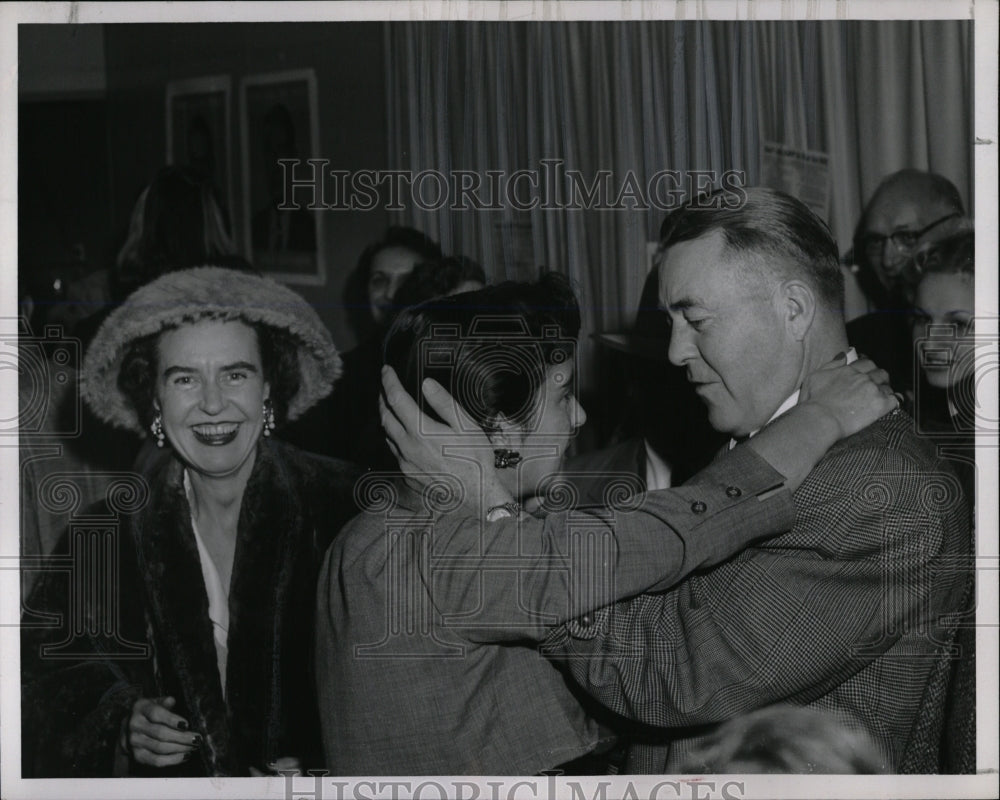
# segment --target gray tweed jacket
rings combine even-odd
[[[549,512],[548,516],[483,524],[455,509],[424,507],[395,495],[398,484],[365,485],[379,476],[368,475],[358,492],[383,502],[353,520],[331,546],[319,581],[316,658],[326,767],[339,775],[453,774],[535,774],[601,746],[606,733],[587,717],[559,671],[538,652],[537,645],[554,626],[621,597],[669,587],[691,572],[721,562],[757,539],[786,530],[794,521],[794,508],[781,476],[750,451],[740,450],[700,474],[697,484],[638,496],[612,485],[606,499],[621,499],[618,509],[576,507],[570,484],[551,487]]]
[[[550,636],[549,646],[583,688],[605,706],[631,720],[660,728],[649,737],[658,744],[633,747],[628,771],[648,773],[676,772],[708,731],[707,726],[779,701],[831,710],[843,720],[859,721],[885,749],[887,770],[937,771],[933,756],[921,762],[907,755],[923,722],[921,705],[936,663],[946,653],[969,574],[970,535],[967,502],[955,474],[914,431],[913,419],[898,411],[834,447],[795,492],[796,523],[783,535],[755,544],[732,559],[685,580],[667,592],[643,595],[612,605],[582,621],[573,621]]]

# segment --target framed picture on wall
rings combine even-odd
[[[231,81],[229,76],[213,76],[186,80],[173,81],[167,84],[166,95],[166,163],[191,168],[203,174],[212,185],[218,202],[225,213],[232,233],[234,216],[231,145]]]
[[[308,285],[325,284],[325,266],[323,254],[322,214],[305,206],[313,199],[308,187],[293,192],[293,179],[308,179],[313,173],[305,160],[317,156],[318,140],[317,90],[315,74],[312,69],[251,75],[240,81],[240,126],[242,155],[244,240],[246,251],[255,267],[284,282]]]

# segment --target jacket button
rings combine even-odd
[[[693,513],[699,514],[703,513],[707,510],[707,506],[704,502],[700,501],[696,501],[690,506]]]
[[[729,486],[725,491],[727,496],[731,498],[739,498],[742,494],[741,490],[737,487],[733,486]]]
[[[585,614],[579,619],[579,623],[582,627],[587,628],[591,627],[593,623],[593,617],[589,614]]]

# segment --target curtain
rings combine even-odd
[[[883,176],[907,165],[939,172],[952,180],[972,205],[972,25],[968,21],[654,22],[582,23],[386,23],[390,164],[413,175],[431,169],[450,177],[459,169],[485,176],[490,169],[508,176],[525,169],[546,181],[542,160],[559,160],[565,168],[578,170],[588,184],[606,170],[615,195],[632,174],[640,188],[661,169],[688,175],[685,193],[697,188],[690,181],[702,170],[715,185],[726,170],[743,170],[748,185],[759,183],[762,140],[828,153],[830,182],[827,218],[843,252],[847,249],[864,203]],[[581,380],[586,386],[593,353],[587,334],[624,328],[631,322],[650,263],[646,243],[656,241],[665,210],[625,204],[620,210],[521,208],[505,200],[498,209],[456,211],[409,206],[393,213],[397,223],[413,225],[440,240],[445,251],[481,260],[490,279],[529,278],[540,265],[569,275],[579,291],[583,321]]]
[[[971,21],[930,21],[796,22],[757,22],[758,64],[761,100],[761,136],[767,140],[828,153],[831,179],[828,221],[843,251],[847,250],[863,207],[884,177],[906,166],[941,173],[957,186],[971,214],[973,195],[973,70]]]
[[[390,164],[415,176],[425,169],[444,173],[528,170],[549,186],[544,159],[578,172],[587,189],[607,171],[605,205],[626,193],[621,209],[520,207],[505,202],[503,209],[459,212],[410,206],[396,213],[395,222],[412,225],[439,239],[445,252],[465,254],[482,262],[490,279],[529,278],[541,266],[567,274],[578,290],[582,311],[581,381],[587,385],[594,348],[586,334],[624,328],[632,321],[650,261],[647,243],[656,241],[666,208],[677,203],[671,178],[660,181],[655,201],[646,196],[650,179],[662,169],[678,173],[686,180],[701,172],[699,189],[717,184],[726,170],[745,170],[750,184],[757,178],[759,151],[753,28],[735,23],[391,23],[386,26],[387,72],[389,76]],[[693,187],[685,182],[682,195]]]

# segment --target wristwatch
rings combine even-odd
[[[509,502],[489,508],[486,514],[486,522],[493,522],[508,518],[515,518],[520,515],[521,506],[516,502]]]

